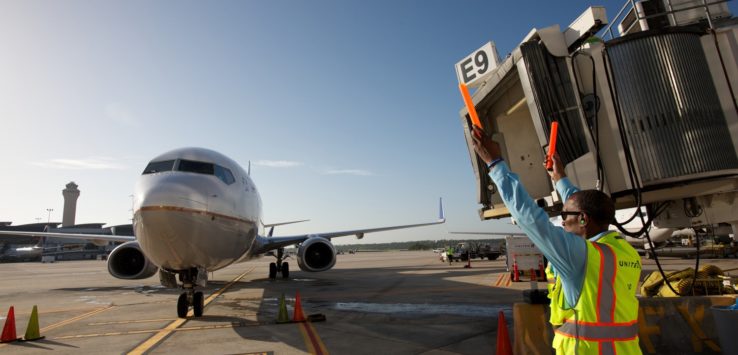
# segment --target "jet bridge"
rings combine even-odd
[[[645,206],[657,226],[679,228],[708,224],[731,223],[735,235],[738,231],[738,28],[738,19],[732,17],[724,2],[651,0],[640,2],[628,1],[610,24],[603,7],[591,7],[563,30],[557,25],[531,31],[513,51],[493,69],[467,83],[476,90],[471,97],[485,131],[501,145],[505,160],[540,206],[552,214],[563,207],[543,166],[552,121],[559,122],[557,151],[566,165],[567,176],[582,189],[602,189],[614,198],[618,209]],[[482,160],[473,151],[469,113],[464,106],[460,115],[478,189],[479,214],[483,220],[509,216]],[[457,71],[470,70],[458,65]],[[468,78],[460,75],[461,83]]]

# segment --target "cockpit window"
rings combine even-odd
[[[215,175],[226,184],[230,185],[235,182],[235,179],[231,171],[227,168],[217,165],[215,165]]]
[[[214,175],[229,186],[235,182],[235,178],[230,169],[212,163],[179,159],[176,171],[196,173],[199,174]],[[149,173],[148,171],[153,164],[160,164],[167,163],[169,164],[167,170],[172,170],[172,168],[174,161],[165,161],[167,162],[154,163],[150,163],[144,174]],[[156,171],[162,171],[161,169]]]
[[[214,175],[214,164],[212,163],[194,161],[186,160],[179,160],[178,171],[189,172],[201,174]]]
[[[171,171],[173,168],[175,160],[167,160],[165,161],[151,162],[147,165],[142,174],[150,174],[167,171]]]

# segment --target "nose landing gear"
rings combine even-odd
[[[186,318],[190,305],[193,309],[193,315],[200,318],[203,314],[204,306],[204,298],[203,293],[194,289],[195,285],[194,281],[198,274],[198,269],[191,269],[179,273],[179,277],[183,284],[182,285],[184,292],[179,296],[177,304],[177,314],[179,318]]]
[[[282,275],[282,278],[287,279],[289,278],[289,265],[287,262],[283,262],[284,258],[284,248],[278,248],[276,257],[278,261],[270,263],[269,268],[269,279],[276,279],[277,274],[279,271]]]

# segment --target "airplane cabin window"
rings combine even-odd
[[[178,171],[189,172],[201,174],[214,175],[214,164],[205,162],[194,161],[184,160],[179,160]]]
[[[167,171],[171,171],[173,168],[175,160],[167,160],[165,161],[151,162],[147,165],[142,174],[149,174]]]
[[[226,184],[230,185],[235,182],[235,178],[232,173],[229,169],[218,165],[215,165],[215,175]]]

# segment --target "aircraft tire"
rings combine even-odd
[[[189,306],[187,301],[187,297],[186,293],[182,293],[179,297],[178,299],[177,306],[177,313],[179,318],[186,318]]]
[[[287,262],[283,262],[281,270],[282,278],[287,279],[289,278],[289,265]]]
[[[276,279],[277,271],[276,263],[272,262],[269,266],[269,278],[272,279]]]
[[[195,317],[200,317],[203,315],[204,307],[204,297],[202,292],[195,292],[193,296],[193,312]]]

